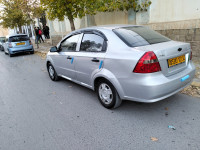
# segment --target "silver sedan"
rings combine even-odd
[[[119,106],[123,100],[127,100],[150,103],[162,100],[178,92],[191,83],[195,73],[195,68],[191,60],[192,58],[191,47],[189,43],[173,41],[148,28],[143,26],[121,25],[116,25],[114,26],[106,26],[92,27],[78,30],[71,33],[61,40],[56,47],[52,47],[47,55],[47,67],[50,78],[54,81],[58,80],[61,77],[67,79],[96,91],[99,99],[102,105],[107,108],[115,108]]]

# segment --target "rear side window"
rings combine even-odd
[[[103,48],[104,44],[104,40],[101,36],[94,34],[84,34],[84,36],[81,43],[80,50],[80,51],[93,52],[100,52],[106,50]]]
[[[18,36],[14,36],[9,38],[9,42],[14,42],[27,41],[30,39],[27,35],[22,35]]]
[[[150,29],[146,27],[137,26],[133,27],[126,27],[113,30],[116,35],[129,46],[132,47],[136,47],[148,45],[160,43],[169,41],[171,40],[164,36],[163,36],[157,32]]]

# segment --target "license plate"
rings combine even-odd
[[[25,45],[25,42],[21,42],[23,43],[18,43],[15,45]]]
[[[169,59],[168,60],[168,67],[171,67],[185,62],[185,55],[183,55],[181,56]]]

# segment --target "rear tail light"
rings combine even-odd
[[[9,43],[8,47],[11,48],[13,47],[12,44],[13,43]]]
[[[154,52],[150,51],[148,52],[147,52],[141,57],[133,71],[133,72],[138,73],[151,73],[161,71],[161,68],[156,55],[155,56]]]
[[[32,45],[31,39],[30,41],[29,39],[29,44]]]

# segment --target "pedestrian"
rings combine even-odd
[[[35,43],[38,44],[39,39],[40,41],[39,36],[39,31],[37,27],[34,27],[35,33],[35,38],[36,36]],[[41,44],[41,41],[40,42]]]
[[[41,44],[41,40],[43,41],[44,44],[44,41],[42,37],[42,30],[38,27],[38,33],[39,34],[38,36]],[[42,39],[40,40],[40,39]]]
[[[49,32],[49,28],[46,24],[45,26],[45,30],[47,38],[50,39]]]
[[[47,36],[47,32],[45,26],[43,26],[43,33],[45,37],[45,39],[49,38]]]

